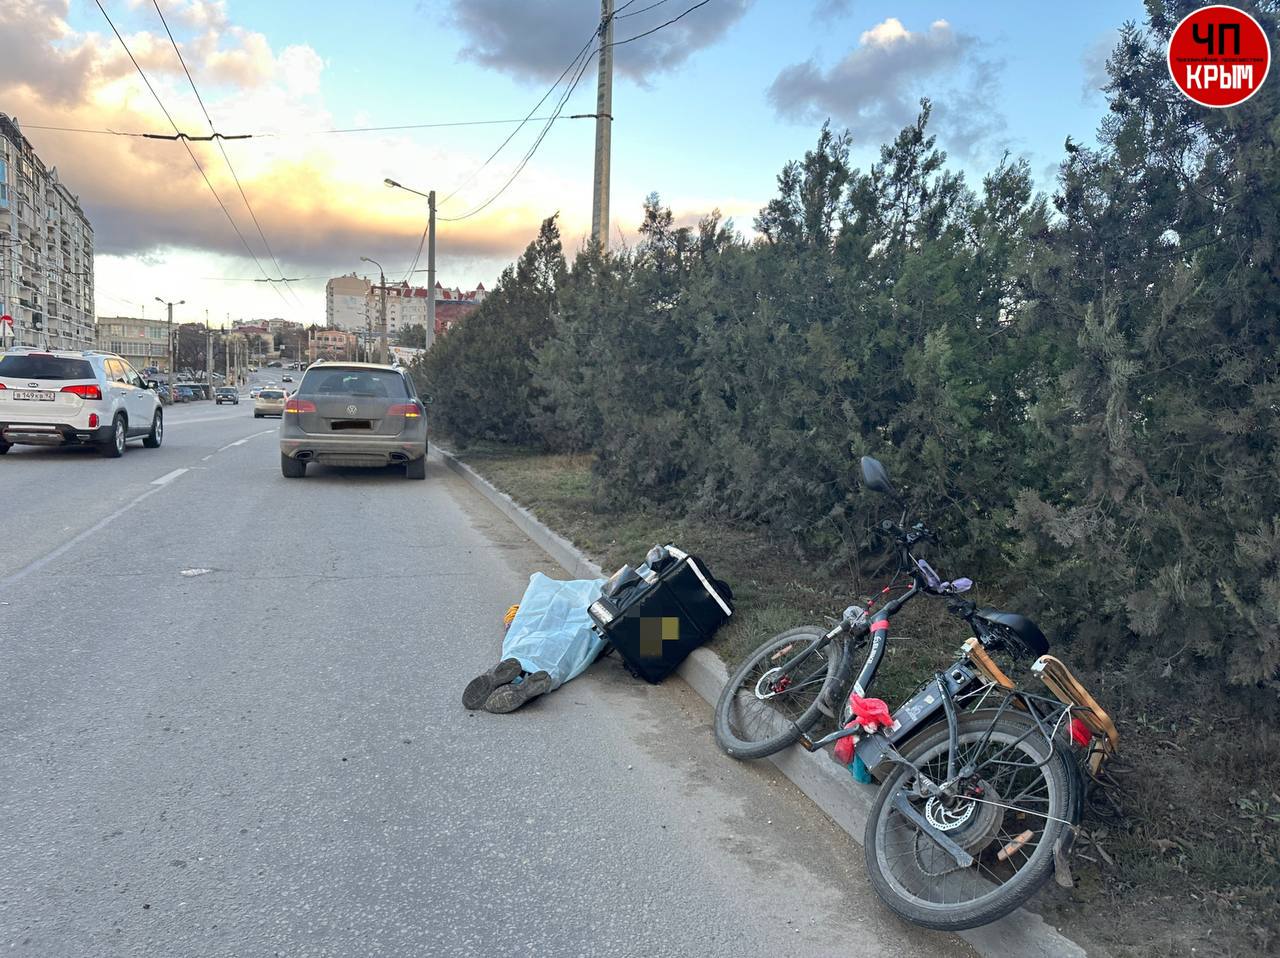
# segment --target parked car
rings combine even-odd
[[[286,400],[280,433],[281,469],[286,478],[303,478],[308,463],[375,467],[402,464],[409,479],[424,479],[427,449],[426,407],[431,397],[419,398],[412,377],[388,365],[359,363],[328,363],[311,368],[305,373],[295,395]]]
[[[283,417],[287,396],[283,389],[275,388],[264,388],[255,399],[254,414],[255,418],[261,418],[268,415]]]
[[[160,447],[163,437],[163,414],[160,398],[127,362],[114,354],[93,351],[39,350],[29,347],[16,347],[0,354],[0,454],[6,453],[13,444],[42,445],[92,444],[106,457],[116,458],[123,455],[128,439],[141,438],[148,448]]]
[[[178,402],[191,402],[196,400],[197,396],[193,387],[185,384],[179,384],[174,387]]]
[[[220,387],[216,390],[215,399],[216,404],[220,405],[226,402],[237,405],[240,401],[239,392],[235,387]]]

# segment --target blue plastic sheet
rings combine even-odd
[[[503,641],[502,658],[515,657],[526,672],[545,670],[551,676],[553,689],[580,674],[595,660],[605,642],[592,629],[587,609],[600,595],[605,579],[558,581],[539,573],[534,573]]]

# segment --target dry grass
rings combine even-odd
[[[1117,719],[1123,736],[1121,753],[1114,766],[1118,812],[1089,818],[1075,865],[1076,889],[1042,892],[1040,905],[1053,922],[1081,941],[1099,943],[1118,956],[1211,955],[1234,956],[1280,953],[1280,734],[1260,720],[1224,706],[1208,710],[1174,701],[1147,675],[1122,672],[1079,674]],[[734,588],[737,614],[710,646],[732,666],[768,636],[799,624],[833,622],[843,608],[873,588],[870,582],[822,573],[765,528],[638,510],[624,514],[601,507],[589,457],[542,454],[504,447],[475,446],[461,457],[607,569],[639,561],[654,543],[673,542],[701,557]],[[969,632],[937,603],[921,602],[907,608],[894,624],[902,639],[891,643],[874,692],[894,705],[954,654]],[[999,605],[1001,596],[978,593],[981,602]]]

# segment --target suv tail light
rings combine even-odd
[[[290,398],[286,403],[284,409],[285,413],[309,413],[317,411],[314,403],[305,399]]]
[[[87,400],[102,400],[102,395],[101,390],[97,384],[90,384],[86,385],[70,385],[62,388],[60,392],[76,394]]]
[[[395,404],[388,409],[387,415],[391,416],[402,416],[405,418],[417,418],[421,416],[423,411],[421,406],[415,402]]]

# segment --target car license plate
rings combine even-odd
[[[55,393],[51,391],[31,390],[13,390],[13,397],[15,400],[36,401],[54,401],[55,397]]]

